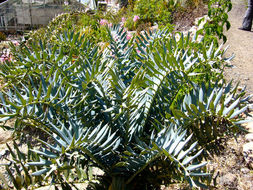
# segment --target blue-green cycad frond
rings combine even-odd
[[[17,117],[25,118],[31,116],[35,114],[39,118],[41,113],[43,115],[49,107],[54,107],[54,109],[62,103],[65,103],[66,99],[71,92],[72,86],[64,84],[64,80],[60,76],[55,73],[54,77],[49,78],[47,83],[47,79],[42,76],[40,78],[41,80],[39,86],[36,86],[31,78],[29,85],[22,84],[22,89],[18,89],[14,86],[6,92],[0,93],[2,103],[5,108],[1,110],[3,114],[11,114]]]
[[[248,107],[243,101],[243,93],[237,93],[237,87],[232,89],[231,82],[227,85],[221,85],[221,86],[216,83],[213,88],[210,84],[206,87],[203,82],[202,86],[196,86],[190,93],[185,95],[182,107],[185,112],[190,112],[197,115],[200,114],[211,114],[211,115],[225,118],[230,119],[234,118],[245,111]],[[191,115],[190,113],[187,115]]]
[[[75,154],[83,155],[87,159],[92,159],[95,165],[101,168],[107,172],[109,171],[108,166],[108,162],[116,162],[117,160],[115,156],[112,152],[113,149],[117,149],[120,143],[119,137],[117,137],[115,132],[111,134],[110,128],[106,125],[101,124],[93,128],[86,127],[80,122],[75,122],[78,120],[66,121],[63,123],[58,120],[58,122],[54,124],[49,122],[44,126],[50,130],[48,134],[54,141],[53,145],[41,140],[40,141],[46,147],[39,150],[32,150],[40,156],[40,162],[29,162],[28,165],[33,166],[41,166],[40,170],[33,173],[33,175],[40,175],[44,174],[49,175],[53,172],[66,170],[75,168],[71,165],[74,160]]]
[[[147,47],[149,54],[146,55],[146,60],[143,61],[143,66],[135,76],[126,92],[128,95],[130,106],[132,110],[130,118],[130,128],[132,135],[135,130],[139,131],[143,130],[144,126],[146,123],[146,118],[156,112],[161,114],[161,116],[165,116],[166,112],[160,112],[165,110],[169,111],[170,107],[175,100],[175,98],[185,84],[191,85],[188,78],[195,74],[191,72],[196,64],[196,60],[193,56],[189,56],[185,53],[182,57],[180,52],[175,52],[171,53],[162,41],[158,47],[163,49],[159,52],[157,48]],[[159,117],[153,119],[160,119],[158,114],[153,114]]]
[[[113,25],[112,27],[108,28],[109,40],[109,45],[107,48],[108,52],[106,57],[108,58],[111,63],[108,68],[112,68],[114,69],[118,72],[119,76],[123,81],[125,84],[129,84],[135,74],[135,72],[141,65],[139,62],[134,59],[133,54],[133,47],[132,40],[127,39],[127,33],[124,28],[119,25]]]
[[[232,88],[232,83],[227,84],[229,85],[221,84],[221,85],[217,83],[213,85],[209,84],[207,87],[204,83],[200,86],[195,86],[194,89],[184,96],[183,102],[178,102],[180,106],[180,110],[173,110],[174,117],[184,122],[186,127],[199,139],[199,143],[203,146],[206,146],[210,143],[225,135],[230,133],[235,134],[235,131],[242,130],[244,129],[239,126],[240,123],[247,122],[244,118],[243,120],[240,115],[248,109],[248,105],[243,101],[249,98],[242,98],[244,93],[238,93],[237,88],[238,87]]]
[[[10,85],[13,81],[17,84],[20,82],[26,83],[30,79],[27,77],[31,76],[35,80],[40,80],[40,74],[47,78],[47,76],[55,72],[58,68],[61,72],[60,75],[70,81],[74,80],[76,78],[72,75],[77,75],[81,68],[82,67],[87,67],[89,63],[95,68],[95,72],[98,68],[98,63],[101,56],[99,52],[97,47],[93,44],[83,35],[81,36],[78,32],[76,35],[73,31],[71,32],[66,32],[58,37],[61,43],[57,43],[53,44],[52,43],[39,41],[39,44],[32,44],[28,47],[26,45],[19,54],[15,55],[15,62],[9,63],[5,66],[2,66],[1,75]],[[16,77],[11,77],[13,75]]]
[[[148,32],[146,31],[144,31],[137,36],[136,38],[136,42],[138,53],[139,51],[138,55],[141,59],[145,59],[145,55],[149,54],[147,53],[149,52],[147,48],[154,45],[157,41],[162,41],[164,39],[168,39],[167,37],[171,34],[167,31],[169,30],[163,29],[165,30],[157,30],[153,31],[149,30]]]
[[[112,56],[116,56],[114,58],[121,60],[124,59],[129,59],[129,52],[130,52],[132,48],[131,45],[129,48],[129,41],[127,38],[127,33],[123,27],[120,27],[120,25],[115,25],[110,28],[109,28],[108,32],[110,37],[110,41],[109,48],[111,50],[112,54]]]
[[[200,169],[204,167],[208,163],[204,162],[199,164],[197,160],[203,150],[197,150],[197,143],[192,143],[190,146],[188,145],[191,139],[192,135],[187,136],[186,130],[182,131],[178,126],[172,125],[169,128],[165,127],[157,134],[154,134],[151,136],[149,145],[137,138],[136,139],[136,147],[135,151],[129,148],[128,149],[122,159],[127,163],[126,168],[135,174],[129,178],[128,183],[141,172],[149,167],[156,164],[156,159],[160,157],[164,158],[159,162],[165,162],[170,165],[176,171],[177,169],[179,173],[184,173],[184,179],[188,181],[192,187],[197,187],[199,186],[206,187],[198,181],[202,177],[207,177],[211,174],[201,172]],[[135,152],[137,149],[140,153]]]

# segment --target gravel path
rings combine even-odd
[[[235,54],[235,58],[230,63],[234,66],[225,70],[225,75],[227,79],[234,79],[235,82],[240,82],[240,86],[246,85],[248,94],[253,94],[253,32],[249,32],[240,30],[237,28],[241,27],[243,18],[247,8],[247,4],[245,0],[232,0],[233,5],[233,9],[229,14],[229,18],[231,25],[230,30],[226,33],[228,38],[226,45],[230,46],[227,53],[227,57],[229,55]]]

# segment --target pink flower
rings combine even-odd
[[[5,58],[1,57],[0,58],[0,63],[3,63],[5,60]]]
[[[11,61],[13,59],[10,57],[6,57],[5,61],[6,60]]]
[[[141,52],[141,51],[137,49],[136,51],[139,55]]]
[[[129,40],[133,37],[132,36],[131,33],[127,33],[126,39]]]
[[[109,27],[113,27],[111,26],[114,24],[110,23],[108,25]]]
[[[9,51],[7,51],[1,56],[6,58],[9,57],[10,55]]]
[[[101,24],[99,25],[103,25],[101,26],[106,25],[108,24],[108,21],[105,19],[101,19],[99,23]]]
[[[11,42],[16,46],[20,45],[18,44],[20,43],[16,40],[12,40]]]
[[[11,58],[9,54],[7,53],[8,54],[3,54],[0,58],[0,63],[2,63],[6,61],[11,61]]]
[[[141,18],[137,15],[135,15],[133,19],[134,22],[136,22]]]
[[[122,17],[121,21],[123,24],[126,20],[126,18],[124,17]]]

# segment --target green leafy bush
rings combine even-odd
[[[69,13],[64,13],[56,17],[49,23],[47,27],[38,29],[39,30],[32,31],[24,37],[28,40],[28,42],[29,44],[38,43],[38,41],[42,40],[43,41],[50,41],[56,43],[58,43],[55,41],[59,38],[57,36],[67,30],[74,30],[74,29],[78,31],[80,29],[78,25],[77,26],[78,21],[82,18],[83,14],[82,12],[71,12]]]
[[[6,39],[6,35],[4,33],[0,32],[0,42],[3,41],[7,40]]]
[[[45,41],[56,44],[61,43],[58,36],[65,31],[70,30],[74,30],[81,33],[81,34],[85,34],[86,38],[90,38],[92,41],[96,41],[96,43],[108,41],[107,37],[106,26],[108,25],[101,25],[100,21],[106,19],[109,25],[119,20],[115,19],[113,14],[109,12],[104,15],[99,12],[94,13],[84,12],[71,12],[69,13],[64,13],[58,16],[51,21],[46,28],[41,28],[35,31],[30,32],[25,38],[27,38],[27,43],[31,47],[34,43],[38,43],[40,41]]]
[[[172,28],[171,22],[172,18],[172,11],[176,8],[172,1],[154,0],[142,1],[144,0],[138,0],[133,3],[133,6],[126,10],[126,15],[125,13],[126,21],[125,26],[130,30],[142,30],[154,25],[154,24],[158,24],[160,26],[171,28]],[[135,16],[139,16],[139,17],[138,21],[134,19]]]
[[[208,14],[209,18],[212,18],[204,25],[205,37],[207,40],[208,38],[212,40],[216,39],[216,35],[219,39],[222,39],[225,43],[227,40],[227,38],[224,33],[225,26],[228,31],[231,25],[228,19],[228,14],[227,14],[232,8],[232,4],[231,0],[210,0],[208,4]],[[199,23],[203,21],[201,20],[200,20]]]
[[[137,1],[135,6],[134,8],[134,12],[136,15],[140,15],[141,18],[140,18],[142,22],[153,23],[161,24],[163,25],[171,22],[171,14],[172,8],[168,2],[160,0],[154,0],[144,1],[138,0],[140,1]]]

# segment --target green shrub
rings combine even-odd
[[[232,8],[232,4],[231,0],[210,0],[208,4],[208,14],[209,18],[211,18],[204,26],[204,34],[206,39],[211,39],[211,41],[215,39],[217,37],[225,42],[227,41],[227,38],[225,34],[224,33],[224,29],[225,27],[228,31],[230,28],[230,23],[228,19],[228,14],[227,14]],[[200,24],[203,20],[203,19],[199,21]]]
[[[171,10],[169,5],[170,4],[165,1],[161,0],[149,0],[147,1],[137,0],[134,8],[134,12],[136,15],[140,15],[140,17],[141,21],[146,22],[155,23],[156,21],[159,25],[160,23],[162,24],[167,23],[171,21]]]
[[[170,4],[174,1],[153,0],[144,1],[142,0],[138,0],[133,3],[133,6],[126,10],[126,16],[125,14],[126,20],[125,26],[130,30],[142,30],[154,25],[154,24],[158,24],[159,26],[171,28],[172,27],[171,22],[172,19],[171,12],[176,8],[174,4]],[[134,16],[138,16],[141,18],[137,21],[134,21]]]
[[[67,30],[74,30],[81,33],[81,34],[85,34],[86,38],[88,38],[95,42],[95,43],[104,42],[108,40],[107,36],[106,27],[107,25],[100,25],[101,20],[107,20],[108,24],[113,24],[118,23],[120,18],[114,14],[110,12],[104,14],[100,12],[92,13],[86,12],[88,13],[82,12],[71,12],[69,13],[65,13],[58,16],[50,22],[46,28],[41,28],[35,31],[30,32],[26,37],[28,39],[27,43],[30,47],[34,43],[38,43],[38,41],[45,41],[57,44],[61,43],[58,39],[58,35],[62,33]]]
[[[7,40],[6,39],[6,35],[4,33],[0,32],[0,42],[3,41]]]
[[[44,41],[57,43],[58,36],[61,32],[62,33],[67,30],[79,30],[77,23],[82,16],[83,14],[80,12],[75,12],[71,13],[64,13],[56,17],[49,23],[47,27],[38,29],[39,30],[32,31],[24,37],[27,39],[27,43],[30,44],[38,43],[39,40]]]

